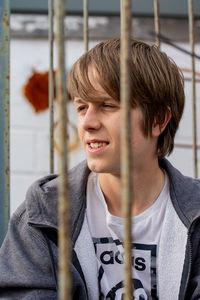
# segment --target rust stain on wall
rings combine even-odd
[[[49,99],[48,82],[49,72],[40,73],[33,69],[32,74],[23,88],[23,93],[25,97],[32,106],[34,109],[36,113],[42,112],[42,111],[46,110],[49,106]],[[54,89],[54,99],[56,96],[55,87]],[[54,74],[55,76],[55,71]]]

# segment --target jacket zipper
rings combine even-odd
[[[56,228],[49,225],[45,225],[33,223],[28,223],[30,226],[38,228],[51,228],[51,229],[56,231],[57,233],[58,231]]]
[[[48,225],[44,225],[32,223],[28,223],[30,226],[38,228],[50,228],[58,233],[58,230],[55,228]],[[83,283],[84,283],[87,295],[88,298],[88,296],[87,286],[85,280],[86,279],[81,278],[83,279]],[[83,276],[79,273],[81,277]],[[78,269],[77,271],[79,272]],[[58,245],[57,246],[58,248]]]
[[[188,268],[187,276],[185,281],[183,295],[182,293],[183,297],[183,298],[179,300],[184,300],[184,299],[186,300],[185,297],[186,292],[188,285],[191,272],[192,262],[192,255],[191,238],[191,232],[192,228],[196,222],[200,220],[200,217],[197,217],[191,224],[188,231],[188,250],[189,254],[188,252],[189,257]]]
[[[188,286],[190,276],[192,263],[192,255],[191,242],[190,238],[191,234],[189,232],[188,237],[188,246],[189,250],[188,248],[189,254],[188,252],[189,257],[188,270],[187,275],[184,286],[183,299],[184,300],[185,298],[186,291]]]

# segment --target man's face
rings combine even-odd
[[[83,100],[77,97],[74,99],[74,103],[78,116],[78,129],[80,138],[87,157],[88,167],[93,171],[99,173],[109,173],[120,177],[120,156],[121,114],[120,103],[109,96],[99,84],[96,78],[94,70],[90,67],[88,74],[89,79],[99,96],[99,101],[92,102]],[[142,115],[140,108],[135,108],[131,110],[132,146],[132,153],[133,155],[134,167],[140,167],[149,157],[150,153],[155,152],[156,140],[151,137],[145,137],[141,129]]]

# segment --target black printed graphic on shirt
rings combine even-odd
[[[98,277],[100,295],[100,299],[115,300],[119,300],[123,299],[124,290],[123,285],[123,266],[124,262],[123,253],[123,246],[119,239],[114,240],[110,237],[105,237],[103,238],[93,238],[93,241],[95,249],[99,264]],[[158,300],[157,292],[156,273],[156,245],[149,245],[136,243],[132,243],[132,251],[133,255],[132,257],[133,275],[134,295],[134,299],[139,300],[146,300],[150,299],[154,300]]]

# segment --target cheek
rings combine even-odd
[[[121,133],[120,122],[114,122],[112,123],[116,125],[113,126],[112,137],[113,139],[114,137],[115,143],[118,147],[120,151],[121,136]]]
[[[77,130],[78,128],[78,134],[81,141],[82,141],[83,137],[83,132],[82,128],[81,123],[82,122],[78,121],[78,125]]]

